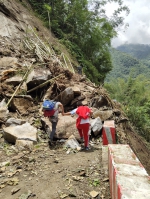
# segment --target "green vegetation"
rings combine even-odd
[[[98,179],[94,179],[91,184],[91,185],[95,186],[95,187],[100,185],[100,180]]]
[[[91,1],[85,0],[59,0],[55,1],[43,0],[38,1],[36,0],[28,0],[34,10],[41,18],[45,23],[47,27],[51,30],[60,41],[62,43],[69,49],[71,53],[77,60],[79,64],[83,66],[83,70],[89,79],[97,84],[103,83],[107,73],[112,70],[111,56],[110,58],[109,48],[111,43],[111,39],[117,34],[115,30],[118,26],[123,25],[123,18],[121,17],[121,13],[124,12],[128,13],[129,11],[127,7],[123,5],[123,0],[106,0],[99,1],[95,0]],[[108,3],[112,3],[110,2],[115,2],[118,6],[111,18],[106,17],[104,6]]]
[[[149,87],[150,65],[150,45],[144,45],[126,44],[121,46],[116,49],[110,49],[112,38],[117,35],[116,29],[120,26],[125,25],[121,16],[122,11],[123,12],[129,13],[128,7],[124,6],[122,0],[94,0],[90,1],[86,0],[58,0],[54,1],[44,0],[28,0],[33,9],[44,22],[48,29],[58,38],[61,43],[65,45],[78,62],[79,64],[83,66],[83,71],[91,81],[101,85],[106,78],[105,85],[111,95],[111,97],[116,99],[123,104],[123,107],[129,118],[138,129],[140,134],[144,136],[148,142],[150,139],[150,95]],[[105,4],[114,2],[118,6],[110,18],[107,17],[105,11]]]
[[[96,187],[100,185],[100,180],[98,179],[90,179],[89,182],[90,185]]]
[[[135,53],[130,48],[130,44],[129,46],[129,50],[128,50],[126,45],[126,50],[127,52],[131,51],[129,55],[125,53],[119,52],[118,50],[112,49],[111,50],[112,58],[112,62],[114,66],[113,70],[111,72],[107,77],[107,81],[105,83],[105,87],[109,92],[112,98],[117,100],[118,101],[122,104],[122,107],[129,118],[130,120],[137,129],[140,135],[142,135],[149,143],[150,141],[150,86],[150,82],[149,78],[150,74],[150,68],[145,63],[147,62],[147,58],[150,54],[149,48],[147,48],[147,53],[145,50],[145,55],[146,59],[143,58],[142,61],[137,59],[137,58],[130,56]],[[142,49],[142,45],[139,46],[141,46],[140,51],[144,51],[145,47],[143,44],[144,49]]]
[[[142,74],[146,76],[148,78],[150,75],[150,68],[146,63],[145,65],[146,60],[140,60],[134,57],[130,54],[125,53],[120,51],[113,48],[110,49],[110,50],[112,61],[113,68],[110,72],[106,77],[105,81],[109,82],[110,81],[113,79],[117,78],[121,78],[126,79],[129,77],[130,73],[132,73],[132,77],[135,78],[139,75]]]
[[[117,49],[118,50],[122,52],[124,52],[131,55],[136,58],[141,60],[143,59],[150,60],[150,45],[138,44],[123,44],[125,45],[118,46]]]
[[[150,45],[138,44],[126,44],[122,45],[118,47],[117,46],[117,50],[118,50],[122,52],[124,52],[132,56],[140,61],[141,65],[143,65],[149,69],[150,71]],[[149,76],[150,73],[147,74],[147,72],[148,71],[144,71],[142,72],[148,75],[146,76]]]

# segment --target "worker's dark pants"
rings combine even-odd
[[[58,121],[56,122],[51,121],[52,125],[52,130],[50,134],[50,139],[52,142],[56,131],[56,128]]]

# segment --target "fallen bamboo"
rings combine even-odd
[[[66,66],[67,69],[68,67],[64,54],[62,53],[63,58]]]
[[[15,95],[18,90],[22,84],[27,75],[30,70],[32,66],[32,63],[31,65],[27,70],[22,80],[18,86],[15,91],[6,105],[8,108],[8,106]]]
[[[48,83],[54,80],[55,79],[56,79],[61,76],[65,74],[62,74],[58,75],[58,76],[46,81],[46,82],[43,83],[37,86],[32,89],[31,89],[28,91],[26,92],[28,93],[33,91],[37,89],[42,87]]]
[[[72,69],[72,72],[75,73],[74,69],[69,58],[66,56],[69,62]]]

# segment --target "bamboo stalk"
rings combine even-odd
[[[65,57],[63,53],[61,53],[62,58],[63,56],[63,61],[62,61],[57,57],[55,52],[48,41],[49,46],[44,43],[38,36],[37,34],[32,27],[32,26],[28,25],[30,26],[28,26],[32,33],[33,33],[34,39],[30,39],[30,42],[26,41],[24,41],[25,45],[31,50],[31,48],[36,50],[35,51],[35,52],[41,62],[44,62],[44,58],[48,59],[52,57],[59,62],[60,66],[64,68],[66,68],[74,73],[75,73],[74,69],[69,58],[65,55]],[[69,63],[67,65],[67,59]],[[34,48],[32,47],[35,46]],[[37,41],[34,41],[35,40]]]
[[[33,91],[37,89],[42,87],[48,83],[54,80],[55,79],[56,79],[61,76],[65,74],[61,74],[57,76],[49,80],[48,80],[45,82],[37,86],[32,89],[31,89],[28,91],[26,92],[28,93]]]
[[[53,58],[58,61],[60,65],[64,68],[63,64],[61,62],[56,55],[52,55]]]
[[[44,44],[37,35],[31,26],[29,25],[32,31],[36,37],[43,46],[46,46]]]
[[[41,55],[42,53],[44,57],[45,56],[47,58],[48,58],[48,54],[49,53],[45,52],[45,48],[44,51],[39,45],[39,50],[41,51]]]
[[[50,49],[49,50],[52,56],[53,53],[56,57],[56,54],[52,47],[51,46],[50,42],[48,41],[46,37],[44,38],[46,39],[48,44],[50,45],[46,47]],[[52,54],[51,52],[52,50]]]
[[[43,61],[43,57],[42,57],[37,44],[35,44],[36,48],[36,53],[40,60]]]
[[[51,32],[51,28],[50,19],[50,14],[48,10],[48,14],[49,24],[50,33]]]
[[[71,66],[73,73],[75,73],[74,69],[69,58],[66,56]]]
[[[64,54],[62,54],[66,67],[67,69],[68,67],[68,66],[65,59]]]
[[[15,91],[6,105],[8,108],[8,106],[15,95],[18,90],[22,84],[27,75],[30,70],[32,66],[32,63],[31,65],[26,72],[22,80],[18,86]]]
[[[30,47],[28,42],[24,40],[23,39],[24,44],[31,50],[34,49]]]

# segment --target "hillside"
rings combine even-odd
[[[112,60],[113,69],[112,70],[107,76],[106,81],[110,81],[114,79],[119,78],[127,79],[129,76],[130,75],[134,78],[138,76],[139,75],[143,75],[148,78],[150,74],[150,64],[149,66],[148,56],[147,56],[146,57],[147,59],[143,58],[142,60],[138,58],[138,55],[136,58],[134,51],[131,50],[133,49],[128,49],[126,45],[126,48],[123,48],[123,46],[121,46],[116,49],[114,48],[110,49],[111,56]],[[139,52],[137,48],[137,53],[138,51],[140,55],[140,50]],[[148,51],[149,52],[148,50],[147,54],[148,55]]]
[[[124,52],[131,55],[136,58],[140,60],[150,60],[150,45],[140,44],[123,44],[125,45],[121,45],[116,48],[118,50],[122,52]]]
[[[62,116],[60,112],[54,146],[49,145],[48,136],[51,125],[48,119],[43,117],[41,106],[43,100],[47,98],[59,101],[64,105],[65,112],[77,107],[77,102],[80,101],[89,106],[94,111],[91,121],[95,121],[98,117],[102,124],[106,120],[114,120],[118,144],[129,144],[149,174],[150,174],[149,150],[146,144],[140,136],[138,136],[123,112],[120,104],[112,100],[104,88],[96,86],[83,75],[77,74],[75,66],[78,64],[75,58],[70,54],[65,46],[62,46],[49,30],[44,27],[41,21],[19,2],[25,3],[26,1],[7,0],[0,3],[0,19],[1,23],[0,36],[0,136],[0,198],[15,199],[25,199],[29,198],[42,199],[57,199],[64,198],[68,199],[75,198],[81,199],[102,198],[109,199],[110,195],[108,173],[107,147],[103,146],[101,134],[103,129],[94,131],[91,126],[90,143],[90,151],[81,150],[82,142],[75,142],[80,147],[70,148],[64,144],[70,139],[74,144],[73,140],[79,141],[79,136],[76,127],[76,117]],[[35,131],[37,136],[28,138],[19,136],[29,132],[33,135]]]

